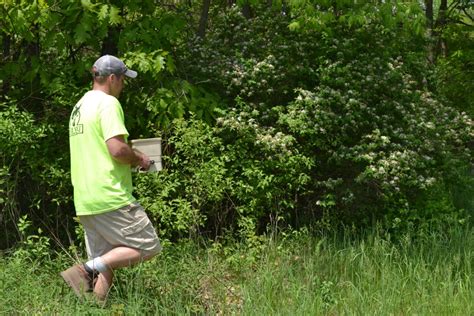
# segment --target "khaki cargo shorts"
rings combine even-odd
[[[79,216],[79,222],[83,225],[85,232],[86,247],[89,258],[96,258],[119,246],[123,246],[141,250],[143,257],[152,256],[160,252],[162,248],[154,228],[143,208],[137,201],[131,204],[113,211],[97,215],[83,216]]]

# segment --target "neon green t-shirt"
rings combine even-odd
[[[93,90],[86,93],[75,106],[71,114],[69,125],[69,132],[71,163],[71,176],[74,189],[74,202],[77,216],[99,214],[114,210],[134,202],[131,169],[130,165],[120,163],[112,158],[105,142],[112,137],[122,135],[127,138],[129,134],[124,124],[124,116],[122,108],[118,100],[114,97],[98,90]]]

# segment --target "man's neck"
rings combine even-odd
[[[92,90],[102,91],[103,92],[107,94],[111,95],[110,90],[110,88],[108,86],[104,85],[100,85],[96,83],[94,83],[93,86]]]

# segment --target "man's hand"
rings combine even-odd
[[[137,157],[139,157],[139,161],[137,165],[141,166],[140,167],[140,170],[146,171],[150,168],[151,164],[151,162],[148,156],[145,154],[135,149],[133,149],[134,152]]]
[[[144,170],[148,170],[151,163],[149,157],[145,154],[131,148],[125,141],[123,135],[118,135],[107,140],[106,142],[108,150],[112,157],[120,163],[129,164],[134,167],[137,166]]]

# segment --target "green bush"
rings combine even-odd
[[[2,103],[0,106],[0,132],[1,154],[0,176],[0,203],[1,209],[0,218],[0,222],[2,226],[2,234],[1,247],[11,246],[19,236],[19,231],[16,226],[21,214],[21,209],[24,205],[22,200],[27,194],[24,189],[26,186],[26,179],[30,178],[32,171],[29,167],[29,163],[30,153],[38,149],[40,140],[47,135],[44,126],[38,126],[35,122],[32,115],[24,111],[19,110],[14,104],[8,103]]]
[[[0,104],[0,130],[1,154],[0,202],[1,210],[0,223],[5,236],[0,243],[1,247],[10,247],[23,237],[17,224],[22,216],[28,216],[35,226],[42,229],[46,234],[56,237],[57,242],[66,237],[68,232],[57,227],[67,227],[72,218],[67,218],[72,214],[72,189],[69,174],[69,149],[67,143],[67,124],[53,122],[49,124],[49,119],[39,120],[27,111],[20,109],[13,102]]]
[[[165,170],[155,175],[136,175],[135,180],[137,193],[146,208],[158,222],[159,230],[163,236],[195,236],[196,233],[218,235],[229,229],[239,230],[243,237],[252,237],[256,233],[263,230],[271,219],[276,220],[280,216],[287,217],[291,215],[287,210],[295,208],[297,198],[308,179],[305,172],[310,166],[310,161],[293,149],[293,138],[276,132],[273,128],[263,128],[255,126],[255,118],[259,112],[230,112],[219,119],[217,126],[213,127],[195,119],[174,121],[173,135],[168,139],[167,145],[173,148],[172,155],[164,157]]]

